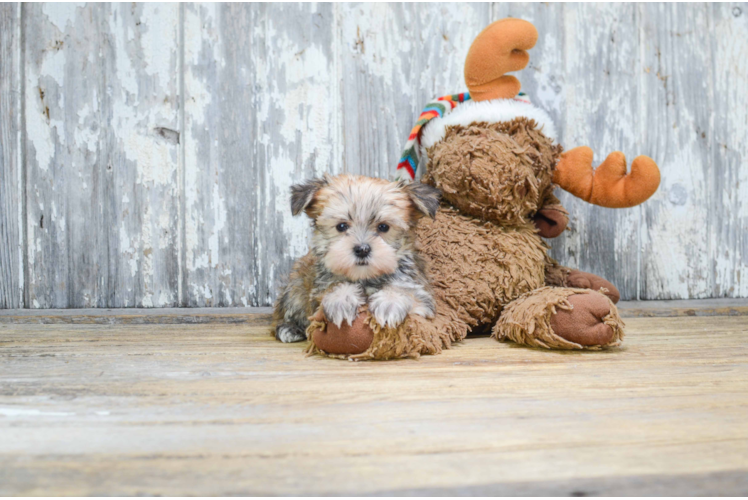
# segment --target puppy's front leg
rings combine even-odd
[[[365,303],[364,295],[362,287],[358,284],[352,283],[341,283],[336,286],[323,297],[321,303],[326,318],[340,328],[344,320],[347,321],[350,326],[358,315],[358,308]]]
[[[396,327],[402,323],[413,308],[414,302],[411,294],[395,287],[386,287],[381,290],[373,294],[369,298],[369,308],[378,324],[382,326]]]

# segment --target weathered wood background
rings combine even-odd
[[[326,171],[391,176],[402,145],[421,107],[432,97],[465,90],[461,67],[471,40],[490,21],[511,15],[532,21],[541,33],[528,68],[518,74],[526,92],[555,118],[564,146],[590,145],[600,161],[612,150],[652,156],[660,165],[664,179],[658,193],[642,207],[616,211],[589,206],[564,193],[561,198],[572,213],[571,230],[553,242],[555,257],[565,264],[600,274],[616,283],[627,300],[748,296],[748,4],[133,4],[121,4],[0,4],[0,308],[162,307],[268,305],[274,299],[279,278],[306,249],[308,222],[290,215],[287,190],[292,183]]]

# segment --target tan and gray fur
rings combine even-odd
[[[274,316],[274,330],[277,339],[283,342],[305,341],[309,318],[321,306],[327,320],[339,327],[345,322],[351,325],[365,303],[380,326],[395,327],[401,324],[410,313],[431,319],[435,313],[435,300],[421,260],[418,256],[415,229],[419,219],[425,215],[434,218],[441,196],[439,190],[424,184],[403,184],[364,176],[340,175],[311,180],[292,187],[291,206],[294,216],[304,212],[312,220],[313,234],[309,253],[297,261],[275,305]]]

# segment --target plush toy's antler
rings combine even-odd
[[[504,73],[523,69],[530,59],[526,51],[534,46],[538,37],[537,29],[529,22],[513,18],[507,18],[492,23],[477,36],[470,48],[466,60],[464,72],[465,78],[472,100],[480,101],[501,98],[513,98],[518,94],[521,87],[520,82],[514,77]]]
[[[625,154],[613,151],[597,169],[592,169],[593,152],[589,147],[581,146],[568,151],[562,154],[554,172],[553,181],[566,191],[590,203],[609,208],[623,208],[635,206],[644,202],[657,190],[660,182],[660,172],[655,162],[647,156],[637,156],[631,164],[631,172],[627,174]]]
[[[654,161],[645,155],[635,158],[631,166],[631,173],[627,174],[625,155],[620,152],[611,153],[595,171],[592,167],[593,153],[589,147],[579,147],[563,153],[554,172],[554,182],[567,191],[590,203],[610,208],[632,207],[646,201],[657,189],[660,182],[660,172]],[[529,63],[529,54],[525,51],[534,47],[538,37],[537,29],[529,22],[514,18],[507,18],[492,23],[477,36],[470,48],[465,63],[465,78],[472,100],[482,101],[500,98],[512,99],[520,92],[521,84],[516,78],[505,73],[523,69]]]

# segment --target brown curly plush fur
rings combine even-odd
[[[454,126],[448,129],[443,140],[426,151],[430,162],[422,181],[442,189],[443,199],[465,214],[506,225],[526,226],[529,222],[528,215],[535,213],[544,203],[561,205],[552,193],[552,169],[562,151],[561,146],[555,145],[538,130],[536,122],[523,118],[518,118],[509,122],[472,124],[468,127]]]
[[[437,300],[437,313],[446,309],[454,312],[460,322],[449,327],[455,340],[460,340],[473,328],[483,324],[491,324],[497,320],[505,304],[517,297],[544,285],[544,260],[546,253],[546,246],[529,223],[516,227],[509,228],[462,214],[454,208],[445,204],[438,213],[435,220],[419,224],[417,234],[423,248],[422,252]]]

